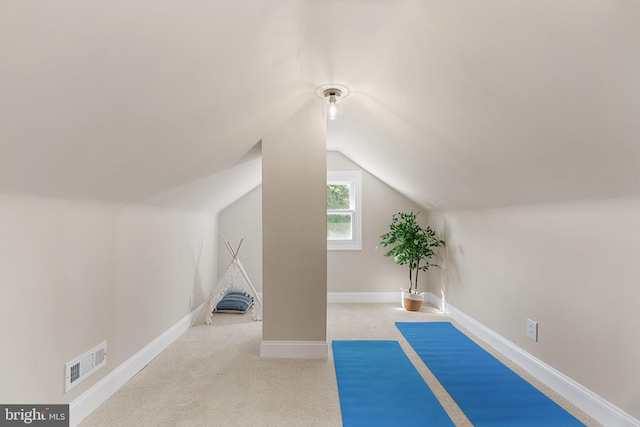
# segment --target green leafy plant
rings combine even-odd
[[[419,271],[426,271],[431,267],[440,267],[430,262],[431,259],[435,254],[434,248],[445,247],[445,242],[437,238],[434,230],[429,227],[423,228],[417,222],[417,213],[412,212],[408,213],[404,213],[400,212],[392,216],[392,220],[388,232],[380,236],[380,244],[386,247],[392,247],[385,254],[386,257],[393,257],[396,263],[400,265],[409,265],[409,287],[408,291],[411,293],[417,293],[418,276]]]

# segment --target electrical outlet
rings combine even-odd
[[[530,319],[527,319],[527,336],[532,340],[537,342],[538,340],[538,323]]]
[[[195,295],[192,293],[191,295],[190,293],[189,305],[190,303],[190,307],[191,309],[194,305],[194,299]]]

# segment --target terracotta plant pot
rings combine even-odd
[[[411,293],[405,290],[402,290],[402,306],[405,310],[410,311],[419,311],[424,301],[424,293],[421,292],[417,293]]]

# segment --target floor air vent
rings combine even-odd
[[[67,363],[65,366],[65,392],[67,392],[82,381],[106,364],[107,348],[107,343],[105,341],[84,354]]]

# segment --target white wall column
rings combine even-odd
[[[316,358],[328,357],[328,347],[326,335],[327,283],[326,220],[326,124],[318,107],[302,110],[262,140],[263,167],[262,208],[263,220],[263,339],[260,352],[262,357],[293,357]]]

